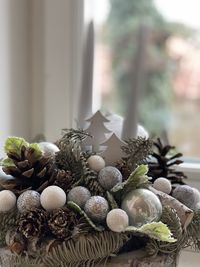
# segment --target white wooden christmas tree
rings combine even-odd
[[[107,166],[111,166],[115,165],[116,162],[121,159],[124,155],[122,149],[120,148],[126,144],[120,139],[119,139],[115,133],[113,133],[105,142],[100,145],[102,145],[107,147],[101,154],[105,161]]]
[[[105,123],[110,121],[105,117],[104,117],[100,111],[97,111],[92,117],[86,120],[86,121],[90,123],[90,125],[84,130],[87,132],[93,137],[87,137],[84,141],[84,145],[88,146],[92,146],[92,151],[95,152],[99,152],[101,143],[106,140],[106,134],[112,132],[106,128],[104,124]]]

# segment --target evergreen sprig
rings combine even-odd
[[[138,165],[145,163],[147,158],[152,152],[153,141],[152,140],[141,137],[139,137],[135,139],[129,139],[125,141],[125,145],[123,146],[122,147],[123,152],[127,155],[124,159],[127,163],[127,164],[131,171],[133,171],[137,166]]]

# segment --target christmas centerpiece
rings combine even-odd
[[[155,142],[146,137],[130,138],[126,140],[122,140],[105,125],[109,120],[98,111],[88,120],[89,124],[86,130],[64,129],[62,137],[53,144],[48,142],[30,143],[19,137],[8,137],[5,143],[4,149],[7,156],[1,161],[2,168],[0,175],[0,266],[41,267],[50,266],[54,267],[89,266],[175,266],[180,251],[187,246],[192,246],[196,249],[200,249],[200,194],[198,190],[189,186],[184,183],[185,174],[177,171],[174,166],[181,163],[181,153],[174,153],[174,147],[164,145],[159,139]]]

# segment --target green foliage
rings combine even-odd
[[[43,261],[45,266],[52,267],[58,267],[62,266],[69,267],[75,267],[73,266],[80,267],[95,266],[95,264],[100,263],[106,262],[109,256],[118,252],[121,247],[129,240],[126,234],[122,234],[111,232],[105,231],[101,233],[98,233],[86,236],[80,236],[78,240],[75,242],[72,240],[65,242],[60,246],[53,248],[52,252],[44,256]]]
[[[15,165],[12,159],[10,158],[6,158],[1,161],[1,166],[6,167],[12,167],[10,166],[15,167]]]
[[[31,148],[33,152],[34,156],[35,161],[36,160],[39,159],[42,155],[42,151],[39,145],[40,144],[34,143],[33,143],[29,145],[29,148]]]
[[[47,267],[42,264],[41,256],[40,255],[36,258],[33,259],[33,258],[28,257],[28,255],[24,256],[19,255],[15,254],[5,254],[0,257],[0,264],[3,264],[0,266],[15,267]]]
[[[136,167],[137,166],[143,163],[145,163],[145,161],[147,158],[152,152],[153,141],[152,140],[141,137],[137,137],[139,138],[134,139],[136,138],[130,139],[125,141],[126,144],[123,146],[122,147],[123,152],[128,156],[123,159],[127,162],[127,164],[129,169],[133,171]]]
[[[111,193],[113,194],[116,199],[120,201],[127,193],[133,190],[141,187],[145,187],[148,183],[148,176],[146,175],[148,171],[148,165],[140,165],[133,171],[127,180],[121,183],[119,183],[111,189]]]
[[[29,145],[23,138],[17,137],[8,137],[5,142],[5,144],[4,149],[6,153],[12,153],[17,154],[20,158],[21,154],[21,150],[23,146],[28,147]]]
[[[137,233],[146,235],[152,239],[155,239],[159,241],[163,241],[167,242],[172,243],[176,242],[176,239],[173,238],[171,232],[167,226],[167,225],[161,222],[154,222],[143,225],[142,227],[138,228],[131,226],[127,227],[126,230],[128,232]]]
[[[187,232],[185,232],[185,239],[187,240],[187,244],[191,246],[196,250],[199,250],[200,252],[200,210],[196,210],[198,211],[195,211],[193,219],[189,226],[188,225]]]
[[[106,193],[107,199],[111,209],[115,209],[119,208],[119,207],[113,195],[108,191]]]

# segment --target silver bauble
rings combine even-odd
[[[109,211],[109,207],[108,203],[106,199],[100,196],[92,196],[86,203],[84,209],[89,218],[96,222],[100,222],[104,221]]]
[[[129,223],[131,226],[140,227],[146,223],[150,223],[154,221],[159,221],[160,218],[162,214],[162,207],[161,203],[159,199],[155,194],[150,191],[146,189],[135,189],[137,190],[130,191],[125,197],[122,202],[122,206],[121,207],[128,215],[129,219]]]
[[[111,190],[115,185],[121,182],[122,182],[122,175],[120,171],[116,168],[111,166],[108,166],[104,168],[99,172],[99,174],[98,178],[99,182],[103,188],[107,190]]]
[[[19,211],[20,212],[22,213],[32,209],[32,208],[36,208],[40,207],[40,194],[37,192],[33,190],[27,190],[20,195],[17,200],[17,207]]]
[[[195,209],[196,204],[199,202],[200,202],[200,194],[198,190],[194,188],[187,185],[179,185],[181,186],[177,186],[173,192],[172,196],[188,207],[192,209]]]
[[[82,186],[79,186],[75,187],[69,191],[67,198],[68,201],[72,201],[78,205],[79,207],[84,208],[85,205],[87,201],[91,196],[91,195],[90,191],[86,188]]]

